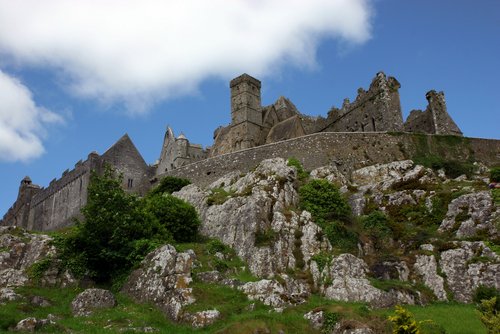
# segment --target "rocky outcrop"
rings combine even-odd
[[[447,250],[442,252],[440,258],[439,265],[443,273],[446,277],[447,284],[455,299],[461,302],[471,302],[474,290],[480,285],[494,287],[500,290],[500,257],[494,253],[482,242],[474,242],[458,241],[453,243],[456,248]]]
[[[394,305],[398,303],[410,304],[414,304],[415,300],[414,296],[404,291],[395,290],[383,291],[372,286],[367,278],[368,268],[367,263],[351,254],[343,254],[333,258],[330,263],[321,270],[316,262],[312,261],[311,266],[311,270],[316,287],[323,293],[326,298],[334,300],[349,301],[360,301],[367,302],[377,307],[386,307]]]
[[[437,269],[438,269],[436,260],[434,255],[416,255],[416,261],[414,267],[415,272],[421,277],[423,283],[432,290],[437,299],[441,301],[446,301],[447,299],[446,292],[444,288],[444,280],[442,276],[438,275]]]
[[[384,191],[401,182],[417,181],[423,184],[433,182],[436,180],[432,171],[431,170],[420,165],[414,165],[413,160],[406,160],[402,161],[397,161],[386,164],[378,164],[362,168],[354,171],[351,175],[351,179],[353,183],[361,188],[366,189]]]
[[[305,302],[310,294],[310,290],[308,285],[302,282],[295,280],[284,274],[279,276],[281,283],[276,280],[270,280],[266,279],[255,282],[249,282],[239,287],[238,289],[245,293],[250,300],[258,300],[262,302],[266,305],[272,306],[277,311],[282,311],[286,306],[295,305]]]
[[[11,288],[0,288],[0,304],[4,302],[13,301],[21,299],[22,297],[18,294]]]
[[[442,231],[456,230],[456,236],[459,238],[474,236],[478,231],[485,230],[491,237],[499,234],[493,222],[497,218],[498,213],[494,211],[494,205],[490,191],[481,191],[481,192],[466,194],[455,199],[449,204],[447,213],[445,218],[441,224],[439,230]]]
[[[324,321],[324,312],[321,310],[313,310],[303,315],[305,320],[309,320],[311,327],[317,330],[319,330],[323,327]]]
[[[202,328],[210,325],[217,321],[220,317],[220,312],[215,309],[211,310],[206,310],[194,313],[195,314],[186,314],[182,317],[184,321],[190,323],[192,327],[197,328]]]
[[[31,266],[40,261],[51,261],[46,270],[37,279],[37,283],[43,286],[61,286],[63,287],[76,284],[74,277],[68,271],[61,271],[57,264],[56,260],[52,261],[56,256],[56,248],[51,244],[52,238],[46,235],[40,234],[31,234],[22,229],[14,227],[0,227],[0,250],[3,249],[0,253],[0,287],[17,286],[22,286],[28,284],[30,280],[27,273]]]
[[[56,323],[51,319],[38,319],[33,317],[29,317],[18,322],[14,329],[15,331],[24,332],[35,332],[42,328],[43,327],[49,325],[53,325]]]
[[[116,299],[113,294],[108,290],[92,288],[84,291],[76,296],[71,305],[72,312],[74,316],[89,316],[95,311],[99,309],[111,308],[117,305]]]
[[[235,249],[238,256],[245,260],[248,264],[250,271],[258,277],[271,278],[276,274],[303,265],[306,270],[311,256],[323,250],[327,251],[332,248],[327,241],[317,240],[316,235],[322,230],[312,222],[310,214],[305,212],[289,210],[298,206],[298,196],[295,185],[296,171],[294,167],[289,167],[284,159],[277,158],[262,161],[255,170],[243,176],[230,175],[213,183],[208,190],[203,190],[193,185],[185,187],[174,195],[191,203],[197,210],[202,221],[201,234],[218,239]],[[216,191],[226,193],[227,197],[217,203],[212,203],[211,199]]]
[[[154,304],[160,308],[169,318],[175,321],[180,320],[181,310],[183,306],[193,303],[195,299],[189,284],[192,282],[191,271],[195,257],[193,250],[178,253],[172,245],[165,245],[150,253],[146,257],[142,262],[140,268],[136,270],[132,273],[123,287],[122,291],[129,295],[139,302],[149,302]]]

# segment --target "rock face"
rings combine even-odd
[[[179,254],[172,245],[164,245],[146,256],[142,262],[140,268],[133,272],[123,287],[122,291],[133,297],[137,302],[150,302],[156,305],[171,319],[175,321],[180,320],[180,313],[183,306],[193,303],[195,300],[192,293],[192,288],[188,287],[192,280],[191,271],[195,257],[194,251],[190,250]]]
[[[81,293],[77,295],[71,304],[72,312],[74,316],[89,316],[95,311],[99,309],[110,308],[116,306],[116,300],[113,294],[108,290],[92,288],[93,289],[87,289]]]
[[[27,270],[34,264],[40,261],[56,257],[56,250],[54,246],[50,244],[52,238],[46,235],[29,233],[21,229],[13,227],[0,227],[0,250],[5,249],[4,251],[0,251],[0,287],[13,287],[26,285],[30,281],[27,274]],[[67,271],[63,272],[58,268],[57,263],[53,261],[37,282],[43,286],[66,286],[75,284],[76,280]]]
[[[26,332],[35,332],[44,326],[48,325],[55,324],[55,322],[49,319],[38,319],[33,317],[29,317],[20,321],[16,324],[15,331]]]
[[[448,205],[448,211],[444,220],[443,220],[439,229],[441,231],[448,231],[457,228],[456,235],[459,238],[474,236],[478,231],[483,230],[487,231],[489,235],[494,236],[499,234],[493,222],[498,215],[497,211],[493,213],[494,205],[491,195],[489,191],[482,191],[477,193],[465,194],[455,199]]]
[[[500,257],[494,253],[482,242],[474,242],[458,241],[454,243],[456,248],[445,251],[441,253],[439,264],[442,271],[446,276],[447,285],[453,294],[455,299],[461,302],[471,302],[474,290],[480,285],[484,285],[500,289]],[[484,259],[489,259],[489,262],[483,262]]]
[[[414,269],[417,274],[421,276],[423,283],[431,289],[438,300],[445,301],[447,300],[446,292],[444,288],[444,281],[443,277],[439,276],[437,272],[437,263],[434,255],[416,255],[416,261],[414,265]]]
[[[250,300],[259,300],[265,304],[273,307],[276,311],[280,311],[285,307],[302,303],[306,301],[310,293],[309,287],[304,283],[292,279],[286,275],[283,274],[279,276],[282,283],[275,280],[270,280],[266,279],[255,282],[249,282],[239,287],[238,289],[244,292]]]
[[[415,300],[413,296],[405,292],[394,290],[387,292],[376,288],[371,285],[367,277],[368,267],[364,261],[351,254],[343,254],[333,258],[330,263],[321,270],[316,262],[312,260],[311,270],[316,287],[323,293],[325,297],[333,300],[350,301],[360,301],[367,302],[377,307],[386,307],[391,306],[397,303],[414,304]]]
[[[432,180],[432,170],[431,170],[419,165],[414,165],[413,160],[405,160],[403,161],[397,161],[386,164],[378,164],[362,168],[354,171],[351,175],[351,179],[354,184],[372,190],[388,190],[390,187],[399,182],[407,182],[413,180],[418,180],[422,179],[422,182],[428,182]],[[423,178],[424,174],[427,177]]]
[[[310,214],[304,211],[297,213],[288,209],[298,206],[298,195],[294,183],[296,179],[296,171],[294,167],[289,167],[284,159],[278,158],[261,161],[255,170],[241,177],[230,175],[215,182],[205,191],[193,185],[185,187],[174,195],[191,203],[197,210],[202,221],[201,234],[216,238],[235,249],[238,255],[248,263],[250,271],[258,277],[271,278],[277,273],[296,267],[297,261],[304,262],[304,269],[308,269],[308,262],[311,256],[323,250],[328,251],[331,247],[328,242],[317,240],[316,235],[322,230],[312,222]],[[209,205],[212,195],[219,188],[229,195],[223,201]]]

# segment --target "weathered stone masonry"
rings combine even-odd
[[[355,169],[378,163],[386,163],[397,160],[411,159],[419,154],[420,142],[423,140],[429,143],[428,149],[430,154],[439,155],[446,159],[465,161],[472,158],[489,166],[500,165],[500,140],[471,138],[462,138],[455,145],[443,146],[437,145],[442,141],[446,141],[450,136],[439,136],[405,133],[345,133],[323,132],[231,153],[218,156],[184,166],[166,173],[161,176],[174,176],[188,178],[195,184],[205,187],[228,172],[246,172],[257,166],[264,159],[277,157],[288,158],[293,157],[299,159],[305,168],[309,170],[327,165],[336,165],[340,171],[348,173]]]
[[[72,224],[72,218],[80,216],[80,210],[86,203],[91,171],[101,173],[105,164],[109,164],[123,175],[123,188],[129,192],[143,194],[163,176],[171,175],[184,177],[199,185],[205,186],[224,174],[232,171],[247,172],[264,159],[274,157],[299,158],[307,170],[332,164],[347,173],[362,166],[431,154],[455,160],[477,160],[489,165],[500,165],[500,141],[457,137],[463,135],[447,112],[443,92],[427,92],[428,108],[424,111],[414,110],[403,124],[399,95],[400,82],[379,71],[367,90],[360,88],[354,102],[345,99],[341,108],[332,108],[326,117],[311,117],[300,113],[289,99],[280,96],[273,105],[261,106],[261,82],[245,73],[230,82],[231,96],[231,124],[215,129],[213,146],[205,149],[200,145],[192,144],[182,133],[176,138],[172,129],[167,127],[159,159],[154,165],[148,166],[128,136],[124,136],[102,155],[92,152],[85,161],[78,162],[73,170],[64,172],[59,180],[54,179],[46,189],[33,184],[28,177],[21,181],[17,200],[1,220],[0,225],[17,225],[33,230],[53,230]],[[389,133],[403,130],[407,132],[433,134]]]
[[[87,191],[90,180],[91,171],[102,172],[105,164],[109,164],[116,170],[123,175],[123,188],[130,192],[144,194],[146,190],[150,188],[149,180],[155,171],[148,167],[128,136],[126,134],[101,156],[95,152],[90,153],[87,160],[78,162],[73,170],[66,170],[59,179],[53,179],[46,189],[32,184],[30,179],[26,176],[21,183],[18,198],[14,204],[5,215],[0,225],[16,225],[32,230],[46,231],[60,228],[73,224],[72,218],[80,216],[80,209],[87,203]]]

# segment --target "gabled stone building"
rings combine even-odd
[[[261,82],[246,73],[230,81],[231,99],[231,124],[215,129],[213,147],[205,149],[200,145],[191,143],[182,133],[176,137],[172,129],[167,127],[158,162],[152,166],[148,166],[131,140],[126,134],[100,156],[96,151],[89,154],[87,160],[78,162],[73,170],[66,170],[59,179],[52,180],[46,189],[34,184],[28,176],[21,181],[17,200],[0,221],[0,225],[16,225],[34,230],[51,230],[70,225],[73,217],[77,217],[87,201],[87,189],[89,184],[91,171],[101,172],[106,163],[123,175],[123,188],[127,191],[143,195],[159,177],[191,163],[222,155],[319,133],[362,132],[419,132],[431,134],[463,135],[447,112],[443,92],[429,91],[426,96],[429,103],[425,111],[412,111],[406,122],[403,122],[399,94],[400,83],[395,79],[379,72],[372,81],[368,90],[358,89],[358,97],[351,103],[347,98],[340,109],[333,107],[325,117],[311,117],[300,113],[293,103],[285,97],[279,97],[273,105],[261,106]],[[215,175],[222,171],[203,171],[204,175]],[[268,152],[269,147],[262,151]]]

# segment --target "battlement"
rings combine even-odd
[[[150,180],[157,180],[165,175],[182,176],[197,184],[206,185],[227,173],[233,171],[246,172],[258,164],[261,160],[274,157],[297,157],[307,169],[333,164],[340,170],[347,173],[353,169],[371,164],[411,158],[423,149],[418,147],[423,135],[411,134],[417,132],[435,135],[463,135],[448,113],[443,92],[429,91],[426,95],[428,105],[426,111],[414,110],[403,124],[399,94],[400,82],[380,71],[372,80],[367,90],[359,87],[356,99],[352,102],[345,98],[341,108],[332,108],[325,117],[312,117],[302,114],[288,98],[280,96],[273,105],[261,106],[261,82],[247,74],[240,75],[229,83],[231,94],[231,124],[219,127],[214,131],[214,144],[205,150],[201,145],[191,143],[182,132],[177,138],[172,129],[167,127],[158,162],[153,166],[148,166],[127,134],[123,136],[102,155],[92,151],[85,161],[79,160],[73,169],[63,171],[60,179],[54,178],[46,188],[35,186],[27,176],[21,182],[18,198],[0,223],[4,225],[17,225],[35,230],[52,230],[72,224],[72,218],[80,216],[80,210],[86,203],[91,171],[102,173],[104,164],[108,164],[124,176],[122,186],[127,192],[143,194],[152,186]],[[493,163],[500,164],[500,142],[457,137],[459,145],[451,149],[428,153],[455,159],[474,159],[489,164]],[[429,142],[439,141],[440,136],[428,136],[425,140]],[[441,145],[429,145],[429,151]]]

